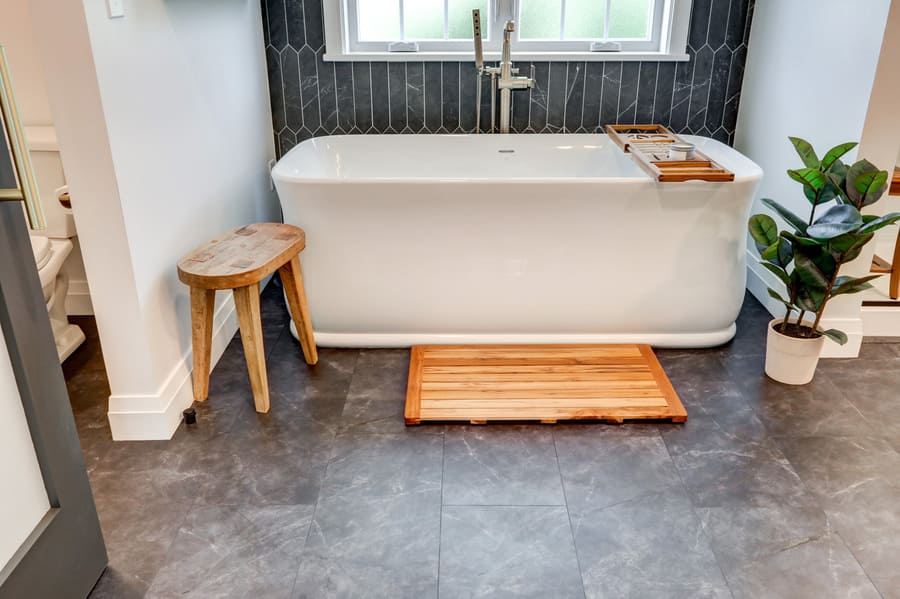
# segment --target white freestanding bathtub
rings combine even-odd
[[[272,171],[286,222],[306,229],[307,248],[300,257],[318,345],[386,347],[428,343],[647,343],[660,347],[707,347],[731,340],[744,295],[746,222],[762,169],[732,148],[711,139],[688,136],[702,151],[736,174],[734,182],[656,183],[605,135],[550,134],[546,135],[377,135],[324,137],[304,141],[285,155]]]

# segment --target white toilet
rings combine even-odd
[[[38,269],[44,299],[46,303],[60,361],[64,361],[85,341],[85,335],[78,325],[69,324],[66,307],[66,300],[69,287],[69,276],[66,271],[67,261],[72,254],[76,235],[74,220],[71,209],[60,202],[60,196],[67,191],[55,131],[52,127],[24,127],[40,195],[46,218],[47,229],[30,232],[34,259]]]

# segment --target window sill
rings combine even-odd
[[[689,60],[689,55],[684,53],[636,52],[514,52],[512,57],[514,62],[581,61],[593,62],[612,61],[662,61],[683,62]],[[327,53],[322,57],[326,62],[432,62],[440,61],[455,62],[474,62],[474,52],[367,52],[363,53]],[[495,62],[500,60],[500,52],[485,52],[484,57],[485,62]]]

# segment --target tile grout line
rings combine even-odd
[[[878,595],[883,599],[884,599],[884,594],[882,593],[880,588],[871,577],[863,564],[859,560],[853,550],[848,544],[838,530],[829,533],[837,537],[850,554],[853,559],[866,577]]]
[[[444,483],[445,458],[446,454],[446,435],[442,434],[441,476],[441,483],[440,502],[438,512],[438,522],[439,526],[438,533],[438,556],[437,563],[436,596],[440,599],[440,582],[441,558],[443,513],[444,509],[443,501]]]
[[[164,554],[167,558],[159,567],[148,582],[147,590],[145,594],[152,590],[153,585],[163,568],[168,562],[168,557],[178,537],[187,520],[188,514],[198,507],[199,499],[199,494],[194,500],[189,510],[182,510],[181,520],[178,527],[175,530],[170,541],[166,546]],[[101,577],[105,576],[109,565],[107,565],[107,569],[105,569]]]
[[[679,468],[673,457],[671,449],[664,436],[657,430],[657,436],[661,440],[681,484],[681,489],[688,501],[691,513],[700,527],[707,542],[707,545],[714,558],[716,565],[729,592],[733,599],[734,599],[734,592],[724,570],[717,553],[712,546],[711,540],[706,531],[705,527],[697,514],[693,499],[690,495],[686,484]]]
[[[562,472],[558,451],[556,435],[556,431],[550,430],[551,438],[553,443],[558,472],[564,500],[567,519],[569,523],[573,549],[575,554],[578,571],[582,586],[582,595],[586,598],[586,590],[584,580],[584,575],[578,548],[575,537],[575,532],[568,504],[565,481]]]

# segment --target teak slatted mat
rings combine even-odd
[[[412,347],[405,413],[405,424],[412,425],[427,421],[465,421],[480,425],[490,421],[537,421],[554,424],[557,420],[590,419],[617,422],[638,419],[664,419],[683,423],[688,415],[649,345],[472,345],[416,346]]]
[[[674,143],[685,143],[683,139],[662,125],[639,125],[606,125],[605,130],[608,136],[627,153],[631,154],[636,163],[659,182],[682,182],[694,180],[709,181],[733,181],[735,175],[696,149],[694,158],[687,160],[671,160],[668,156],[669,146]]]

